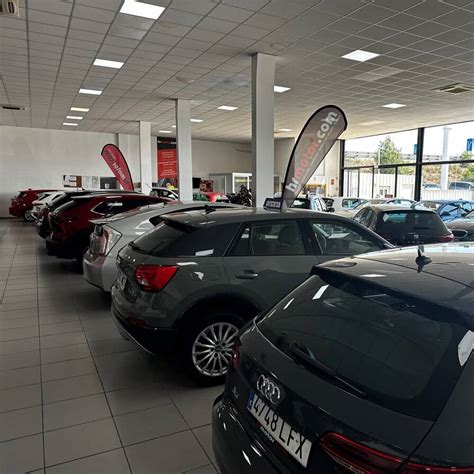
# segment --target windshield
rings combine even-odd
[[[259,329],[278,348],[291,356],[291,345],[297,344],[327,367],[362,391],[366,392],[370,400],[390,409],[422,418],[433,419],[438,415],[462,370],[458,357],[458,345],[468,331],[463,325],[463,320],[454,312],[430,303],[342,273],[325,271],[322,277],[313,276],[281,302],[258,322]]]

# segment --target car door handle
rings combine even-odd
[[[255,273],[251,270],[245,270],[242,272],[238,273],[235,275],[237,279],[248,279],[246,280],[254,279],[258,277],[258,273]]]

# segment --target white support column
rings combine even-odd
[[[442,157],[442,161],[449,161],[449,134],[451,129],[445,126],[443,129],[443,140]],[[440,172],[440,186],[441,190],[448,190],[449,174],[449,164],[442,164]]]
[[[193,197],[192,188],[192,156],[191,133],[191,105],[190,100],[180,99],[176,99],[176,141],[178,161],[178,177],[179,199],[182,201],[191,201]]]
[[[139,121],[139,143],[140,171],[141,191],[148,195],[152,188],[152,160],[151,137],[151,122],[145,122]]]
[[[267,197],[273,197],[274,165],[274,88],[275,66],[275,56],[258,53],[252,56],[252,181],[252,189],[254,206],[261,207]]]

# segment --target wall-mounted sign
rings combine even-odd
[[[157,137],[157,168],[158,180],[163,179],[178,179],[178,169],[176,149],[176,142],[174,138],[167,138]]]

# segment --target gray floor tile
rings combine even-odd
[[[36,305],[38,298],[35,291],[35,293],[34,294],[24,295],[15,295],[7,296],[7,292],[3,298],[2,303],[3,305],[13,303],[21,303],[32,302]]]
[[[199,442],[205,451],[212,463],[216,462],[212,446],[212,426],[210,425],[205,426],[193,429],[193,432],[198,439]]]
[[[31,289],[23,288],[22,289],[18,289],[8,290],[5,292],[5,296],[15,296],[32,295],[37,296],[37,289],[35,288]]]
[[[110,339],[104,339],[92,341],[88,342],[93,355],[101,355],[121,352],[133,350],[137,347],[130,341],[124,340],[121,336]]]
[[[133,351],[124,352],[120,353],[97,356],[94,357],[97,367],[99,371],[105,371],[118,369],[126,367],[145,367],[149,365],[147,360],[143,354],[137,351],[133,350]]]
[[[42,325],[53,324],[74,321],[79,321],[79,316],[75,313],[63,313],[59,314],[44,314],[39,316],[39,324]]]
[[[6,329],[0,329],[0,341],[6,341],[33,337],[38,336],[38,327],[26,327],[28,328]]]
[[[96,454],[121,447],[120,441],[112,419],[108,418],[103,420],[96,421],[70,427],[48,432],[44,434],[45,453],[45,462],[46,466],[50,466],[69,461]]]
[[[86,344],[76,344],[74,345],[57,347],[48,349],[41,350],[41,363],[44,364],[71,360],[91,357],[88,345]]]
[[[43,438],[41,434],[31,436],[25,437],[10,441],[0,443],[0,472],[7,474],[19,474],[43,468]]]
[[[37,307],[37,302],[35,301],[28,301],[26,302],[2,303],[0,307],[0,312],[3,311],[7,311],[25,309],[36,309]]]
[[[12,354],[0,355],[0,370],[4,370],[13,369],[32,366],[40,364],[40,360],[39,351],[30,351],[28,352],[24,352]]]
[[[25,317],[4,319],[0,318],[0,330],[5,329],[15,329],[29,327],[33,327],[38,325],[38,319],[37,315],[32,317]]]
[[[40,326],[40,336],[44,336],[58,334],[69,333],[77,331],[82,331],[82,326],[79,320],[75,321],[64,322],[51,324],[45,324]]]
[[[41,387],[39,383],[34,385],[28,385],[4,390],[0,390],[0,412],[5,412],[34,406],[41,405]]]
[[[218,471],[216,469],[212,464],[209,464],[209,465],[188,471],[187,470],[185,474],[217,474]]]
[[[124,368],[102,371],[100,375],[103,385],[106,391],[110,391],[127,388],[139,387],[145,385],[149,385],[160,381],[161,375],[151,368],[122,367]]]
[[[42,429],[42,413],[41,406],[12,411],[0,414],[0,442],[31,435],[41,433]]]
[[[39,383],[40,383],[40,366],[33,366],[24,368],[2,371],[0,371],[0,389],[4,389]]]
[[[130,474],[130,471],[126,457],[123,449],[115,449],[117,450],[110,451],[80,459],[52,467],[46,469],[46,474],[125,474]]]
[[[106,394],[113,415],[119,415],[135,411],[163,405],[171,403],[171,400],[163,386],[159,384],[155,384],[151,385],[134,388],[125,389],[108,392]]]
[[[88,375],[80,376],[46,382],[42,384],[43,392],[43,399],[44,403],[49,403],[85,396],[91,395],[104,392],[98,374],[90,374]]]
[[[38,310],[35,308],[31,308],[27,309],[16,310],[6,311],[0,311],[0,320],[5,321],[9,319],[21,319],[26,317],[28,318],[37,317],[38,315]]]
[[[81,375],[93,374],[97,372],[92,357],[72,360],[48,364],[42,366],[42,380],[43,382],[65,378],[74,377]]]
[[[33,337],[35,338],[30,338],[12,341],[0,342],[0,354],[4,355],[5,354],[9,354],[18,353],[37,350],[39,349],[39,337]]]
[[[42,349],[77,344],[86,343],[86,339],[83,331],[74,332],[62,334],[58,334],[46,336],[41,336],[40,343]]]
[[[162,473],[178,473],[191,470],[200,467],[208,465],[209,461],[206,455],[193,435],[189,430],[183,432],[159,438],[134,445],[125,448],[132,470],[133,474],[157,474],[157,465]]]
[[[48,431],[106,418],[111,416],[106,399],[104,394],[98,394],[47,404],[43,406],[43,416],[44,430]]]
[[[128,445],[158,437],[182,431],[187,429],[187,425],[179,413],[173,405],[166,405],[162,406],[117,416],[115,420],[123,445]]]

